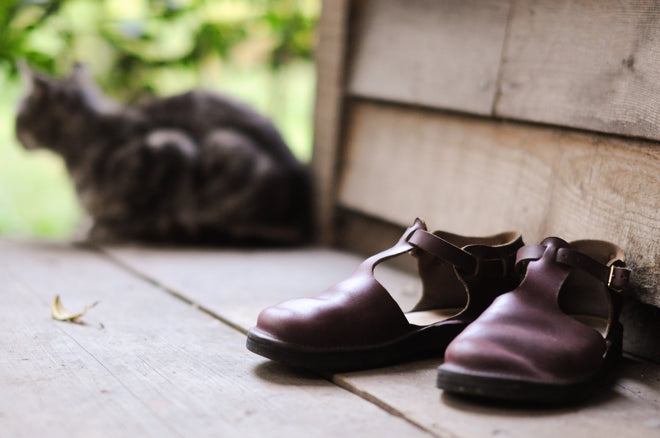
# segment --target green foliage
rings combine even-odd
[[[17,70],[16,63],[17,58],[25,57],[31,60],[32,64],[46,70],[53,70],[53,58],[32,49],[27,42],[29,37],[34,30],[39,28],[51,16],[59,9],[62,1],[54,1],[41,4],[37,1],[11,0],[6,0],[0,4],[0,67],[15,74]]]
[[[292,62],[311,59],[314,27],[318,13],[318,0],[14,0],[4,0],[0,5],[0,68],[15,76],[17,59],[26,59],[28,63],[52,74],[64,75],[75,61],[88,63],[103,87],[124,98],[135,99],[159,90],[155,79],[163,70],[186,69],[198,74],[236,57],[267,65],[275,71]]]

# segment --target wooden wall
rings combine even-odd
[[[358,1],[325,1],[320,34],[315,160],[324,239],[357,248],[365,246],[338,236],[333,214],[340,208],[344,223],[351,214],[383,224],[406,226],[417,216],[424,217],[433,228],[467,234],[483,234],[509,229],[521,230],[527,243],[536,243],[548,234],[568,239],[593,238],[611,240],[623,247],[634,270],[634,297],[644,303],[660,307],[660,19],[660,1],[518,0],[514,1],[362,0]],[[388,245],[384,239],[368,238],[376,244]]]
[[[350,95],[471,113],[523,120],[660,140],[660,68],[660,4],[656,1],[519,0],[467,1],[430,0],[361,0],[353,3],[353,36],[348,44],[352,47],[347,87]]]

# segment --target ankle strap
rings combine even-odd
[[[623,266],[623,261],[616,261],[609,266],[601,263],[581,252],[571,248],[564,247],[557,250],[555,258],[555,261],[572,267],[581,269],[608,286],[608,288],[616,292],[622,292],[627,285],[630,277],[631,270]],[[520,264],[526,261],[538,260],[542,257],[546,249],[544,245],[526,245],[518,250],[516,261],[516,268],[520,269]]]
[[[407,239],[408,243],[415,247],[431,254],[436,257],[447,261],[458,267],[463,271],[471,273],[475,272],[477,268],[477,260],[473,255],[445,240],[427,231],[420,229],[416,229]]]

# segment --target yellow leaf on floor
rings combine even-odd
[[[64,321],[75,322],[79,318],[83,316],[88,310],[92,308],[98,304],[98,301],[88,306],[85,306],[81,312],[72,314],[67,311],[63,306],[60,299],[60,295],[55,295],[51,307],[51,315],[53,319],[60,321]]]

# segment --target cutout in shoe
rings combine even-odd
[[[371,368],[431,355],[441,355],[448,343],[486,308],[496,296],[517,286],[518,277],[514,271],[515,253],[523,244],[519,233],[509,232],[487,237],[466,237],[438,231],[428,232],[423,221],[417,219],[393,247],[365,260],[349,278],[335,285],[316,297],[290,300],[264,310],[259,316],[257,325],[248,332],[247,348],[258,354],[293,366],[329,370],[351,370]],[[423,289],[421,301],[406,315],[384,287],[374,277],[374,269],[380,262],[409,253],[416,257]]]

